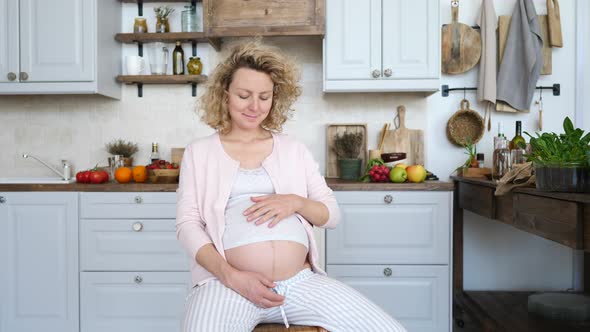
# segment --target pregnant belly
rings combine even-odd
[[[278,281],[287,279],[293,276],[303,269],[310,266],[307,260],[307,248],[301,244],[293,241],[277,240],[273,240],[249,244],[225,250],[225,253],[228,263],[239,270],[255,272],[260,273],[272,281]]]

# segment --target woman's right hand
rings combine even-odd
[[[275,284],[260,274],[260,273],[245,271],[234,270],[229,277],[226,285],[256,305],[264,308],[268,308],[282,305],[284,301],[285,297],[274,292],[269,288],[273,288]]]

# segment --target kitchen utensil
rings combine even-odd
[[[407,156],[406,160],[409,165],[419,164],[424,165],[424,135],[422,130],[412,129],[405,128],[405,116],[406,110],[405,106],[401,105],[397,109],[399,117],[399,128],[392,130],[388,130],[385,136],[382,149],[383,153],[394,152],[405,152]]]
[[[541,75],[548,75],[552,74],[552,50],[549,42],[548,15],[538,15],[538,19],[541,30],[543,42],[542,55],[543,53],[543,65],[541,69]],[[498,65],[502,62],[504,50],[506,45],[511,19],[511,15],[502,15],[498,17]]]
[[[482,117],[476,112],[470,109],[469,110],[470,105],[468,100],[464,99],[461,102],[461,107],[449,120],[447,124],[447,137],[453,144],[464,147],[468,142],[475,144],[480,140],[483,135],[484,129],[484,125]]]
[[[548,22],[549,42],[551,47],[557,47],[561,48],[563,45],[561,26],[560,17],[560,13],[558,0],[547,0],[547,10]]]
[[[166,75],[167,72],[168,62],[170,55],[169,51],[165,44],[160,42],[152,43],[152,46],[148,49],[149,51],[150,70],[152,75]]]
[[[459,1],[451,1],[452,21],[450,24],[443,25],[441,38],[442,42],[442,49],[441,53],[442,59],[442,72],[448,74],[458,74],[463,73],[471,69],[478,63],[481,56],[481,37],[479,32],[473,29],[468,25],[458,22],[459,6]]]

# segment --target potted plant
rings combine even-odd
[[[133,162],[132,156],[138,151],[138,145],[130,141],[125,141],[121,139],[117,139],[105,144],[106,151],[113,155],[118,155],[122,156],[123,162],[125,166],[132,166]]]
[[[536,186],[538,190],[545,191],[574,192],[590,192],[590,178],[588,164],[588,157],[590,138],[590,133],[583,135],[584,131],[579,128],[574,128],[572,121],[567,116],[563,123],[565,133],[561,134],[551,133],[544,133],[540,134],[536,133],[536,137],[531,136],[528,132],[524,133],[530,137],[530,142],[532,149],[531,153],[527,154],[527,160],[532,161],[535,168],[536,180]]]
[[[172,8],[168,6],[159,6],[154,8],[157,20],[156,25],[156,32],[159,33],[165,33],[170,32],[170,27],[168,19],[168,17],[175,9]]]
[[[363,141],[364,138],[361,132],[347,132],[335,136],[334,141],[333,150],[336,154],[338,158],[338,163],[340,171],[340,178],[348,180],[356,180],[360,175],[362,159],[360,155]]]

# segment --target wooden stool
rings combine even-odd
[[[254,330],[254,332],[329,332],[321,327],[310,326],[290,325],[290,327],[288,330],[284,325],[278,324],[259,324]]]

